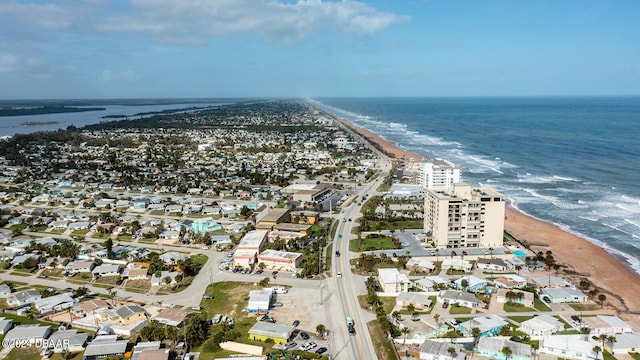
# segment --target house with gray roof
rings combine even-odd
[[[427,309],[432,306],[432,302],[427,293],[421,292],[400,292],[396,298],[396,305],[403,307],[408,307],[411,303],[417,310]]]
[[[556,334],[564,329],[564,324],[554,317],[550,315],[545,314],[534,317],[528,320],[522,322],[519,330],[531,336],[542,336]]]
[[[533,356],[530,345],[516,342],[507,339],[496,337],[481,337],[476,348],[478,354],[484,357],[491,359],[529,360],[533,359]],[[511,351],[511,354],[507,355],[501,350],[507,346]]]
[[[25,343],[26,342],[30,344],[42,343],[42,340],[48,338],[51,332],[50,326],[43,326],[36,324],[30,324],[28,325],[19,325],[12,329],[7,332],[4,338],[3,343],[4,344]]]
[[[431,340],[425,340],[423,344],[419,348],[420,355],[420,359],[429,360],[462,360],[466,359],[466,354],[462,345],[448,342],[442,342]],[[456,352],[450,353],[449,351],[450,346],[454,348]]]
[[[490,336],[498,334],[500,331],[500,329],[508,324],[504,319],[496,315],[490,314],[492,315],[487,315],[475,317],[469,320],[459,324],[459,330],[464,334],[468,336],[472,336],[472,329],[476,327],[479,328],[481,333],[480,336]]]
[[[460,291],[446,290],[438,293],[437,297],[437,301],[440,303],[448,302],[450,304],[458,304],[456,305],[474,309],[479,306],[480,302],[473,294],[466,292]]]
[[[93,360],[102,359],[108,357],[122,357],[127,350],[128,342],[127,340],[118,340],[117,335],[102,335],[94,337],[96,338],[87,345],[82,359],[89,360]]]
[[[65,293],[55,295],[35,301],[35,308],[42,314],[47,314],[60,311],[71,307],[77,303],[78,301]]]
[[[0,335],[6,334],[13,326],[13,322],[11,319],[7,319],[3,317],[0,317]]]
[[[83,351],[88,339],[89,334],[84,332],[79,332],[76,330],[58,330],[52,334],[49,338],[49,343],[50,347],[54,352],[59,353],[67,349],[70,353]]]
[[[42,298],[42,296],[39,291],[32,289],[28,289],[30,290],[25,290],[10,294],[6,296],[6,301],[10,308],[20,307],[32,304],[36,301]]]
[[[543,300],[548,300],[544,298],[547,297],[550,303],[583,303],[588,301],[588,296],[583,293],[579,290],[573,288],[567,287],[559,287],[557,288],[544,288],[541,293]]]

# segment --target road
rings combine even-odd
[[[360,217],[361,207],[354,202],[345,208],[343,212],[337,216],[338,226],[334,240],[334,250],[332,265],[332,278],[328,284],[329,289],[335,289],[338,295],[339,308],[333,308],[331,314],[334,326],[334,335],[331,340],[335,359],[373,359],[378,358],[366,323],[373,319],[373,315],[361,309],[358,299],[358,295],[364,292],[364,277],[351,273],[350,260],[358,256],[358,254],[349,252],[349,240],[353,237],[352,232],[356,223],[355,219]],[[375,181],[362,187],[357,193],[360,198],[364,195],[374,194],[375,190],[385,178],[391,167],[389,162],[385,161],[384,170]],[[356,331],[356,335],[349,335],[346,322],[347,316],[354,320]],[[342,255],[337,258],[335,251],[339,251]],[[341,272],[341,277],[335,276]]]

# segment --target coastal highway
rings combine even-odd
[[[358,255],[349,251],[349,241],[352,237],[352,232],[357,223],[356,218],[360,217],[361,207],[354,201],[343,209],[343,212],[337,215],[338,225],[333,244],[332,281],[329,285],[329,289],[335,289],[339,303],[337,307],[331,309],[331,315],[334,325],[332,341],[334,359],[376,359],[377,355],[366,323],[376,317],[361,309],[358,299],[358,295],[363,293],[365,277],[353,274],[351,270],[350,260]],[[360,199],[365,195],[373,194],[390,170],[390,163],[386,160],[383,172],[372,182],[367,184],[360,189],[357,194]],[[347,330],[347,316],[354,320],[356,335],[350,335]],[[336,251],[340,252],[341,256],[336,256]]]

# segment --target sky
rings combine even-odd
[[[0,0],[0,99],[278,97],[460,96],[640,95],[640,1],[548,0],[498,1],[412,0],[17,0]]]

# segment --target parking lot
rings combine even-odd
[[[313,352],[322,347],[330,348],[327,354],[332,352],[327,341],[318,337],[315,330],[318,324],[323,324],[329,330],[329,321],[327,318],[324,306],[320,304],[320,289],[299,288],[291,287],[287,294],[277,294],[276,301],[282,302],[283,306],[271,309],[268,315],[275,319],[277,324],[292,324],[296,319],[300,322],[292,340],[298,344],[293,349],[297,350],[306,343],[315,342],[318,346],[308,351]],[[304,331],[311,337],[306,340],[299,334]]]

